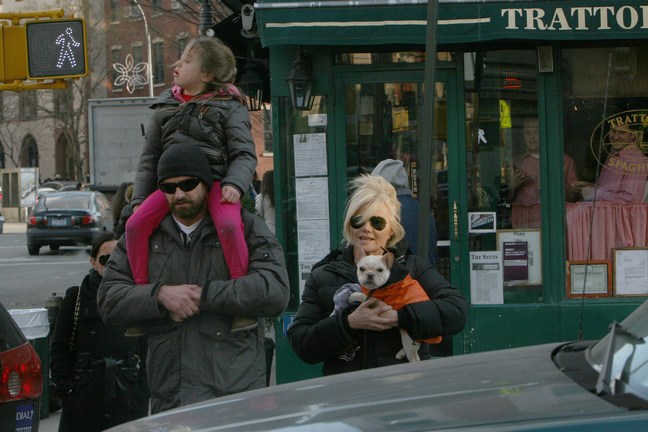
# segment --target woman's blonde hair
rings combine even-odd
[[[361,216],[367,219],[372,216],[384,205],[388,210],[391,215],[389,222],[393,232],[392,236],[388,239],[387,248],[392,247],[402,239],[405,233],[400,221],[400,214],[401,206],[394,187],[381,176],[363,175],[352,180],[350,186],[352,193],[349,197],[347,203],[343,226],[343,236],[347,245],[351,245],[352,233],[352,228],[350,222],[351,218],[355,216]]]
[[[201,68],[202,72],[213,75],[213,81],[206,83],[205,90],[208,92],[213,92],[224,88],[226,84],[233,84],[235,80],[237,71],[236,66],[236,60],[234,55],[230,48],[225,45],[221,40],[211,37],[198,37],[190,41],[185,48],[182,58],[193,51],[199,53],[201,60]],[[181,62],[179,61],[174,66]]]

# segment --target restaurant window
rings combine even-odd
[[[497,285],[503,285],[503,290],[483,291],[474,287],[471,299],[474,304],[495,303],[534,303],[543,301],[542,232],[540,184],[547,179],[540,179],[541,148],[538,114],[537,57],[535,50],[503,50],[465,53],[465,86],[467,187],[469,230],[469,248],[471,252],[490,252],[497,252],[502,270]]]
[[[563,63],[562,77],[565,151],[578,161],[576,172],[577,179],[566,190],[566,198],[573,194],[577,194],[577,199],[566,204],[566,247],[569,264],[588,261],[609,272],[620,268],[619,256],[626,253],[625,248],[639,248],[638,252],[626,252],[637,257],[647,254],[648,238],[646,234],[646,222],[648,218],[646,181],[648,177],[648,60],[645,54],[646,50],[644,46],[631,46],[566,49],[562,51]],[[606,293],[601,277],[592,274],[590,283],[579,288],[581,293],[604,297],[634,289],[619,278],[615,278],[614,291],[609,285]],[[631,294],[648,294],[642,290]]]
[[[164,62],[164,46],[163,42],[155,42],[152,47],[153,55],[153,66],[154,84],[163,84],[165,81],[165,70],[166,66]]]
[[[121,47],[111,47],[111,54],[112,66],[110,69],[110,77],[111,81],[112,91],[122,91],[122,85],[115,85],[116,80],[120,75],[118,71],[114,67],[114,65],[121,63]]]
[[[425,51],[399,51],[397,52],[377,52],[355,53],[339,53],[335,55],[335,64],[340,65],[365,65],[410,63],[425,63]],[[437,55],[437,62],[452,62],[455,58],[456,54],[452,52],[439,52]]]

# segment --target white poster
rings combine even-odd
[[[648,249],[644,248],[619,248],[615,250],[615,259],[614,263],[615,275],[615,295],[639,295],[644,296],[648,294]]]
[[[321,219],[319,220],[297,220],[298,248],[299,262],[318,262],[330,252],[329,219]]]
[[[306,280],[310,274],[315,263],[316,262],[303,262],[299,261],[299,295],[300,301],[304,290]]]
[[[470,251],[470,276],[471,304],[503,304],[503,282],[502,255],[501,251]]]
[[[308,134],[293,134],[295,174],[296,177],[320,176],[325,176],[328,174],[327,169],[326,141],[326,133],[310,133]]]
[[[295,179],[295,187],[297,220],[320,219],[329,219],[328,181],[328,177],[318,177],[316,178],[299,178]]]

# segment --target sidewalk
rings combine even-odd
[[[50,412],[48,418],[40,420],[39,428],[39,432],[57,432],[58,430],[60,415],[61,411],[59,410],[55,412]]]
[[[26,223],[20,223],[12,222],[8,223],[6,221],[3,225],[3,232],[4,234],[8,234],[25,233],[26,231]]]

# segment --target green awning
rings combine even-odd
[[[560,40],[648,39],[648,4],[637,1],[592,0],[588,1],[473,1],[449,0],[439,2],[437,44],[449,44],[509,39]],[[275,2],[268,0],[258,0],[255,6],[258,26],[263,46],[290,44],[323,45],[425,44],[426,32],[427,1],[410,0],[296,1]]]

